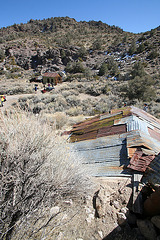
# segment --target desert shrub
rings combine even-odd
[[[133,40],[129,49],[128,52],[129,55],[133,55],[136,51],[136,44],[134,40]]]
[[[107,64],[104,62],[103,62],[99,70],[99,76],[103,76],[103,75],[107,74],[108,70]]]
[[[67,95],[66,100],[69,105],[70,106],[74,106],[72,107],[77,106],[80,104],[80,100],[75,96],[71,95],[72,96],[68,96]]]
[[[88,53],[85,47],[83,46],[79,49],[78,54],[81,58],[86,57],[86,56]]]
[[[69,96],[73,95],[78,96],[79,94],[77,90],[64,90],[63,92],[62,90],[62,95],[66,98],[68,96]]]
[[[82,114],[82,106],[78,106],[76,107],[72,107],[67,110],[66,109],[66,113],[70,116],[77,116],[81,114]]]
[[[155,50],[151,52],[147,57],[148,59],[152,60],[158,57],[159,55],[157,51]]]
[[[5,54],[4,50],[0,49],[0,61],[3,61],[4,57],[5,59]]]
[[[68,120],[68,115],[67,117],[66,113],[62,112],[58,112],[54,113],[45,113],[47,114],[42,113],[41,116],[41,121],[47,122],[46,121],[50,124],[49,125],[56,127],[54,128],[56,129],[60,129],[67,124]]]
[[[46,107],[44,103],[42,102],[35,104],[32,110],[33,113],[35,114],[39,114],[41,110],[45,109]]]
[[[55,134],[55,131],[46,124],[41,122],[40,119],[36,118],[32,115],[24,115],[21,111],[19,114],[15,112],[15,114],[7,115],[3,115],[3,123],[5,127],[0,129],[0,149],[1,153],[0,172],[0,217],[1,221],[0,228],[0,237],[3,239],[9,239],[12,230],[17,223],[18,220],[25,221],[27,216],[34,215],[35,210],[53,206],[62,198],[68,197],[79,198],[91,189],[90,181],[86,174],[85,168],[81,163],[81,159],[77,154],[63,139]],[[41,217],[43,216],[43,212],[41,212]]]
[[[103,43],[101,39],[97,39],[93,42],[92,47],[92,49],[95,50],[101,50],[103,46]]]
[[[146,75],[143,64],[139,61],[135,63],[131,72],[131,74],[132,78],[131,76],[132,79],[136,77],[137,76],[141,77],[145,75]]]

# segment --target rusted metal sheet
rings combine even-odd
[[[73,134],[73,132],[70,138],[70,142],[77,142],[87,140],[96,139],[97,137],[97,131],[92,131],[90,132],[83,133],[79,134],[81,133],[77,134]]]
[[[141,172],[145,172],[147,168],[147,167],[155,157],[156,156],[150,155],[152,156],[145,155],[141,149],[137,149],[137,150],[132,157],[130,161],[130,165],[129,163],[128,168]]]
[[[60,77],[61,76],[57,73],[53,72],[47,72],[43,74],[43,76],[48,77],[58,77],[56,76]]]
[[[78,152],[82,157],[84,165],[85,164],[87,164],[87,166],[92,173],[93,176],[111,176],[109,175],[115,176],[120,175],[124,173],[128,174],[128,169],[124,170],[123,167],[128,165],[127,152],[126,144],[126,140],[125,136],[121,135],[111,136],[98,138],[94,140],[82,141],[83,142],[72,143],[76,152],[77,150]]]
[[[125,133],[126,131],[126,125],[124,124],[125,125],[120,125],[114,126],[104,127],[98,130],[97,138],[105,136],[120,134]]]
[[[128,157],[131,158],[132,158],[132,157],[137,149],[138,148],[128,148]]]
[[[82,122],[77,123],[73,125],[73,131],[76,129],[81,129],[82,126],[82,128],[85,127],[87,125],[91,124],[100,120],[100,116],[98,116],[91,118],[87,119]]]
[[[107,113],[109,114],[104,114],[100,116],[100,120],[107,119],[112,117],[116,117],[116,119],[122,117],[123,111],[120,111],[120,112],[113,114],[111,114]]]
[[[94,175],[104,176],[105,175],[116,175],[117,173],[121,174],[122,172],[121,166],[126,166],[129,164],[128,159],[131,158],[130,169],[143,172],[147,169],[146,168],[150,163],[153,159],[155,155],[159,154],[160,150],[160,121],[151,115],[140,109],[131,106],[119,109],[112,110],[111,113],[107,113],[99,115],[93,118],[88,119],[78,124],[75,124],[71,131],[71,135],[70,140],[74,144],[75,148],[85,159],[84,164],[88,164],[88,167],[92,169]],[[142,152],[140,155],[135,152],[137,148],[141,148]],[[123,169],[123,173],[129,170]]]

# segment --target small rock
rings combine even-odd
[[[87,218],[86,219],[87,223],[91,223],[91,222],[94,218],[94,214],[89,214]]]
[[[60,208],[57,206],[53,207],[50,209],[50,215],[52,216],[57,214],[58,212],[59,214]]]
[[[99,236],[103,239],[103,232],[102,231],[98,231]]]
[[[126,217],[124,213],[119,212],[118,214],[117,212],[117,220],[119,225],[124,225],[126,222],[127,217]]]
[[[63,202],[69,205],[72,205],[73,203],[72,199],[68,199],[70,200],[66,200]]]
[[[114,201],[113,204],[113,206],[117,209],[121,208],[120,207],[119,202],[118,201]]]
[[[129,214],[129,209],[126,207],[124,207],[119,211],[125,214],[127,217]]]
[[[155,216],[151,218],[151,222],[159,229],[160,229],[160,215],[156,215],[158,216]]]
[[[138,219],[137,221],[137,225],[142,235],[148,240],[155,240],[157,239],[157,235],[155,229],[155,228],[151,221],[147,220],[148,219],[144,220]]]

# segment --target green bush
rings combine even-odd
[[[107,74],[108,72],[108,68],[106,63],[104,62],[103,62],[99,70],[99,76],[102,76]]]
[[[125,97],[128,97],[129,100],[133,100],[136,99],[144,101],[150,101],[155,98],[155,90],[153,89],[154,81],[150,76],[146,75],[141,77],[140,76],[136,76],[136,77],[129,81],[128,80],[128,85],[125,90],[126,94],[125,92]]]

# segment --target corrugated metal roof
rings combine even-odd
[[[148,135],[140,131],[136,130],[136,131],[127,132],[127,148],[144,147],[153,151],[155,155],[159,153],[160,151],[160,143],[157,142]]]
[[[137,149],[133,155],[130,161],[130,163],[127,167],[133,170],[139,171],[141,172],[145,172],[147,168],[147,167],[155,157],[154,155],[145,155],[141,149]]]
[[[122,174],[129,174],[129,170],[122,168],[127,166],[129,162],[128,163],[127,153],[126,142],[126,138],[124,134],[120,135],[112,136],[97,138],[97,139],[78,142],[72,143],[72,145],[77,152],[81,155],[83,159],[83,163],[86,164],[90,171],[93,176],[119,176]]]
[[[106,176],[110,175],[115,175],[124,173],[128,170],[122,170],[120,166],[124,165],[129,164],[128,158],[131,158],[130,168],[137,171],[142,171],[144,172],[146,168],[153,159],[155,155],[160,154],[160,120],[157,119],[143,110],[131,106],[119,109],[112,110],[111,113],[105,113],[86,120],[83,122],[74,125],[71,131],[70,141],[74,143],[75,148],[81,153],[86,160],[85,164],[92,168],[93,175]],[[137,147],[143,148],[141,157],[136,151]]]
[[[56,76],[61,77],[58,73],[54,72],[47,72],[43,74],[43,76],[48,77],[58,77]]]

